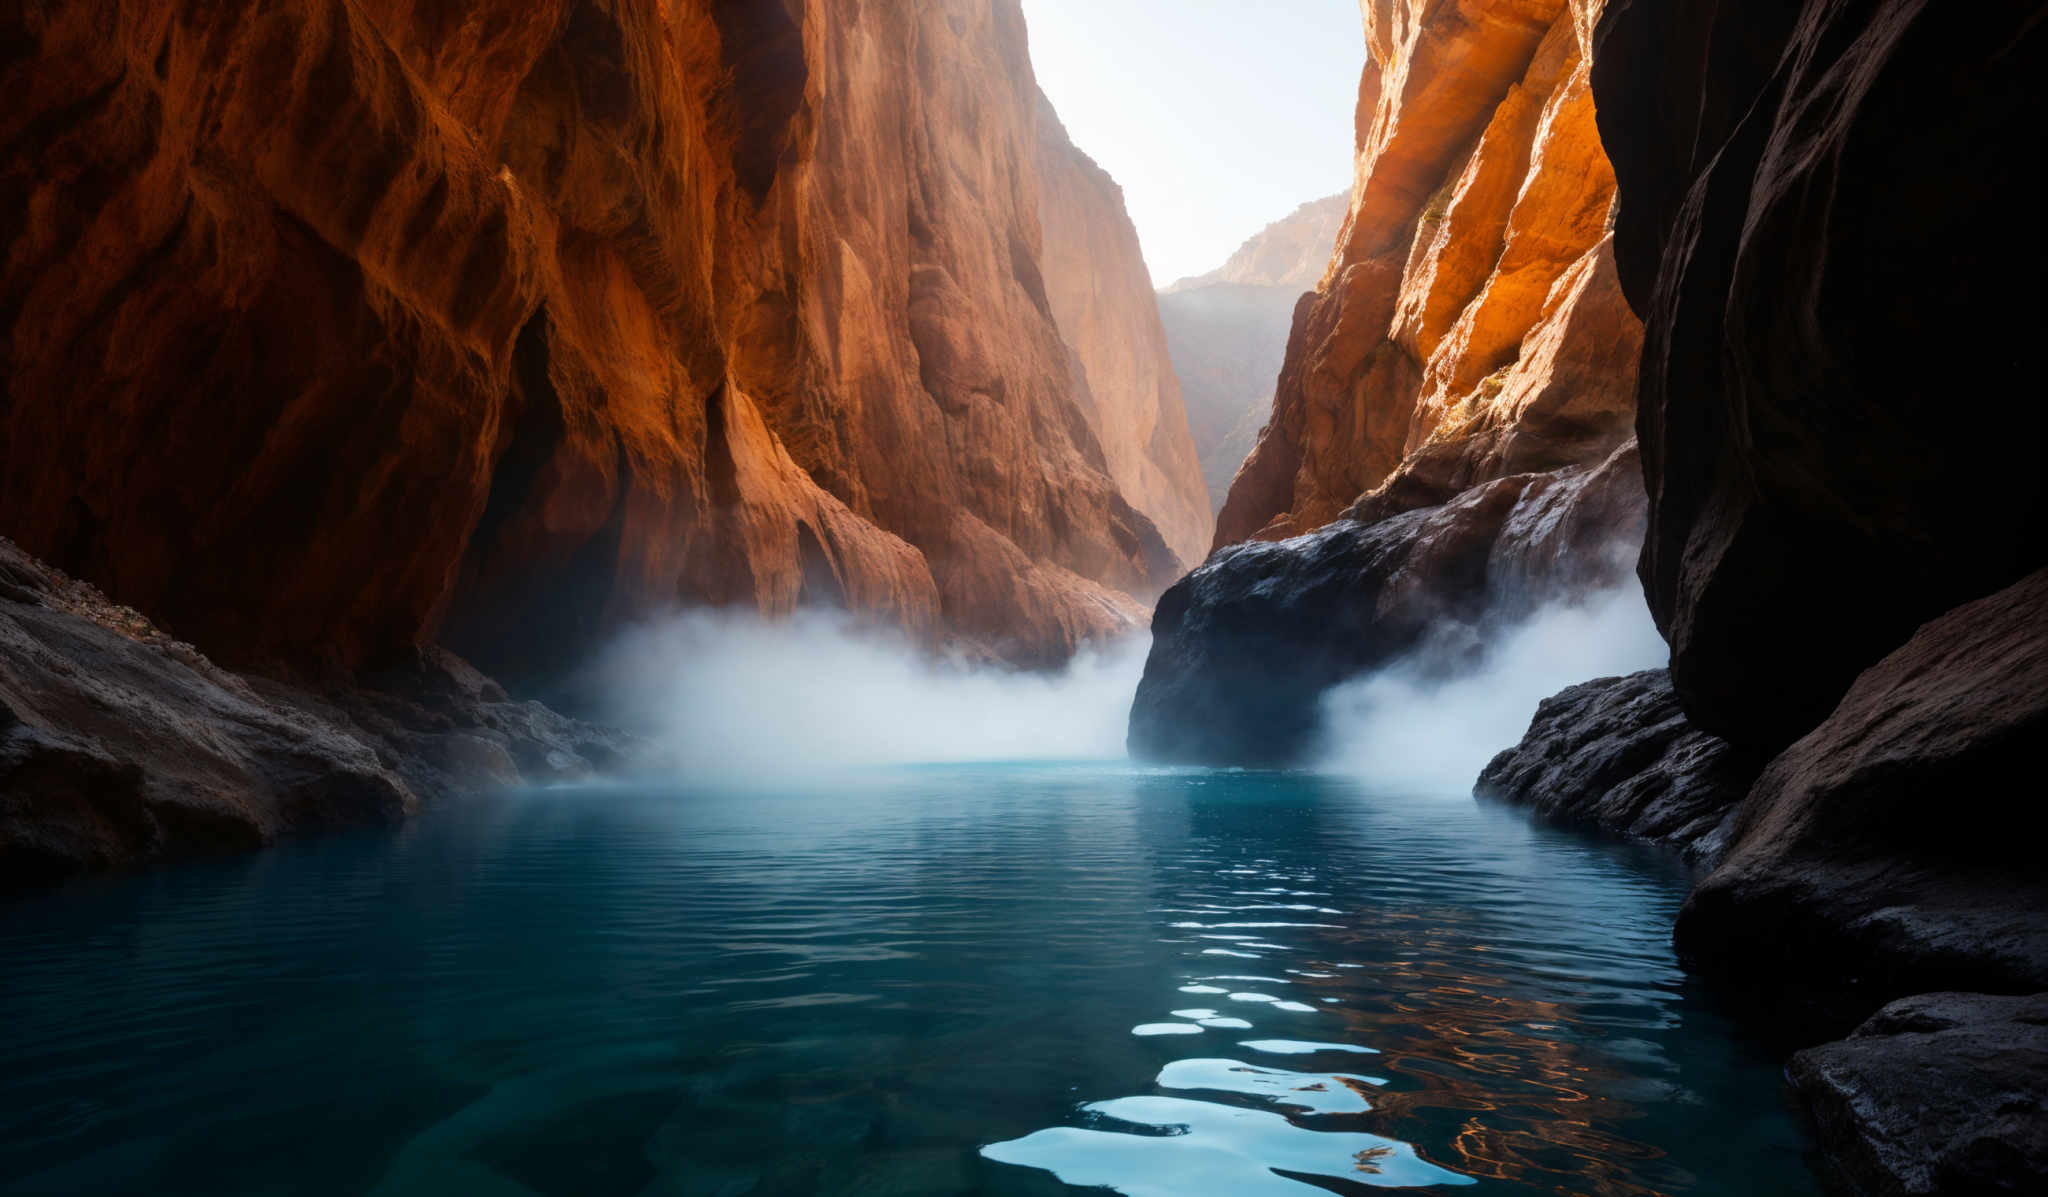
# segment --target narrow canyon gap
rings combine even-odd
[[[2037,0],[1365,0],[1346,194],[1325,179],[1219,244],[1211,273],[1155,279],[1140,180],[1036,69],[1022,0],[72,0],[21,0],[0,20],[0,903],[0,1192],[1054,1193],[1238,1197],[1408,1187],[1538,1193],[2038,1193],[2048,1181],[2048,898],[2032,760],[2048,731],[2048,509],[2043,505],[2041,171],[2048,28]],[[1244,19],[1213,6],[1100,0],[1106,88],[1135,88],[1146,26]],[[1239,55],[1199,62],[1216,94],[1263,85],[1250,33]]]

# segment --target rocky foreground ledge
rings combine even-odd
[[[1545,816],[1664,843],[1713,868],[1686,902],[1675,930],[1682,956],[1791,1047],[1854,1034],[1795,1054],[1787,1075],[1811,1112],[1828,1155],[1852,1191],[1887,1194],[2034,1193],[2048,1172],[2048,871],[2042,867],[2038,753],[2048,741],[2048,568],[1933,620],[1860,676],[1825,722],[1762,765],[1688,723],[1662,670],[1586,683],[1544,702],[1524,740],[1488,765],[1476,792],[1531,807]]]
[[[1763,764],[1754,754],[1692,727],[1680,707],[1667,670],[1657,669],[1581,683],[1542,702],[1522,743],[1499,753],[1480,775],[1475,794],[1528,807],[1548,821],[1597,829],[1675,848],[1696,864],[1711,866],[1725,853],[1736,807]]]
[[[163,859],[255,848],[293,831],[400,819],[436,797],[463,790],[581,778],[624,766],[645,753],[645,745],[622,733],[564,717],[535,702],[519,702],[450,653],[428,649],[399,669],[325,685],[290,683],[226,671],[126,607],[36,561],[0,538],[0,894],[39,888],[85,873]]]

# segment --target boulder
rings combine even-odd
[[[2037,1194],[2048,1175],[2048,992],[2015,997],[1948,992],[1919,995],[1888,1004],[1846,1039],[1795,1053],[1786,1071],[1793,1088],[1809,1110],[1833,1170],[1856,1192],[1887,1197],[1952,1195]]]
[[[1594,828],[1677,848],[1692,863],[1712,866],[1726,849],[1728,821],[1762,766],[1756,757],[1691,726],[1678,703],[1665,669],[1585,682],[1542,701],[1522,742],[1497,754],[1478,778],[1474,795],[1529,808],[1548,821]]]

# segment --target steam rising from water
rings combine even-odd
[[[698,611],[634,630],[611,647],[598,666],[612,719],[662,740],[689,773],[764,778],[845,766],[898,763],[1122,758],[1129,706],[1143,667],[1146,646],[1142,634],[1080,655],[1060,672],[1037,673],[931,659],[900,636],[860,626],[841,612],[807,611],[773,622],[749,613]]]
[[[1446,678],[1428,650],[1336,688],[1325,696],[1319,764],[1327,770],[1361,775],[1376,784],[1422,792],[1467,793],[1493,754],[1520,741],[1540,700],[1579,682],[1666,665],[1669,649],[1654,626],[1639,587],[1626,584],[1577,604],[1546,607],[1527,621],[1497,634],[1477,670]]]
[[[932,659],[902,637],[859,625],[841,612],[808,611],[774,622],[749,613],[697,611],[633,630],[612,646],[597,667],[610,719],[660,740],[690,775],[765,780],[850,766],[932,762],[1121,759],[1130,707],[1147,652],[1143,635],[1083,653],[1061,671],[1037,673]],[[1518,742],[1540,700],[1583,680],[1662,665],[1669,655],[1635,586],[1624,586],[1576,605],[1548,607],[1526,622],[1497,632],[1478,669],[1447,675],[1441,652],[1424,650],[1326,694],[1316,768],[1357,775],[1382,787],[1463,795],[1495,752]]]

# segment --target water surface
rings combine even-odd
[[[1742,1044],[1675,966],[1667,931],[1688,880],[1664,856],[1548,830],[1464,798],[1397,796],[1310,774],[1153,772],[1103,764],[875,769],[764,792],[595,787],[446,802],[411,824],[78,886],[0,911],[0,1192],[505,1196],[1049,1193],[1114,1190],[1136,1197],[1307,1197],[1411,1187],[1456,1194],[1789,1194],[1815,1191],[1772,1058]]]

